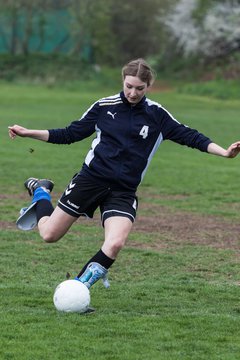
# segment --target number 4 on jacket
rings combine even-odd
[[[140,135],[144,138],[142,139],[146,139],[148,135],[149,126],[144,125],[141,130],[139,134]]]

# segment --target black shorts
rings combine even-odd
[[[58,206],[67,213],[75,217],[85,216],[91,218],[93,217],[95,211],[98,207],[100,208],[102,223],[103,224],[106,219],[113,216],[119,216],[128,217],[133,223],[135,219],[138,204],[138,200],[135,191],[120,189],[121,190],[112,189],[110,185],[104,185],[85,175],[79,174],[74,176],[58,202]]]

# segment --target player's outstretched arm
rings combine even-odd
[[[17,136],[22,137],[27,137],[43,141],[48,141],[49,135],[49,131],[47,130],[38,130],[28,129],[18,125],[8,126],[9,135],[11,139],[15,139]]]
[[[227,148],[229,149],[225,149],[218,145],[214,143],[210,143],[208,146],[208,150],[207,148],[208,153],[215,155],[222,156],[228,158],[233,158],[237,156],[239,154],[240,150],[240,141],[239,141],[232,144]]]

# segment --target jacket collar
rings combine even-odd
[[[120,94],[120,96],[123,102],[124,103],[129,106],[133,106],[130,102],[129,104],[129,102],[125,96],[123,91],[121,91]],[[135,105],[134,104],[134,107],[138,107],[143,106],[144,103],[146,99],[146,95],[145,97],[144,95],[140,102]]]

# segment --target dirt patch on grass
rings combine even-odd
[[[174,247],[183,245],[203,245],[225,249],[235,249],[239,251],[240,247],[240,225],[235,221],[225,219],[225,218],[207,215],[203,215],[180,211],[170,208],[151,203],[143,203],[142,201],[133,229],[134,237],[137,234],[146,234],[146,237],[139,237],[139,241],[129,240],[127,246],[134,247],[159,250],[163,248]],[[85,226],[97,226],[101,227],[100,216],[96,213],[95,218],[91,221],[81,218],[77,220]],[[17,230],[15,221],[0,221],[0,229]],[[26,196],[17,195],[12,195],[12,198],[22,199],[26,200]],[[10,197],[4,194],[0,194],[0,199],[4,200]],[[71,230],[74,232],[74,225]]]
[[[161,81],[155,81],[155,82],[151,88],[149,89],[149,93],[153,93],[166,92],[172,91],[174,90],[173,86],[172,86],[168,83]]]
[[[149,209],[149,215],[139,215],[135,224],[134,225],[134,231],[138,233],[153,234],[153,242],[141,243],[136,242],[130,244],[137,247],[153,248],[158,249],[165,247],[170,247],[185,244],[194,244],[205,245],[217,248],[239,249],[240,245],[240,224],[235,222],[218,217],[206,215],[202,215],[179,211],[174,211],[166,207],[150,204],[141,204],[145,214]]]

